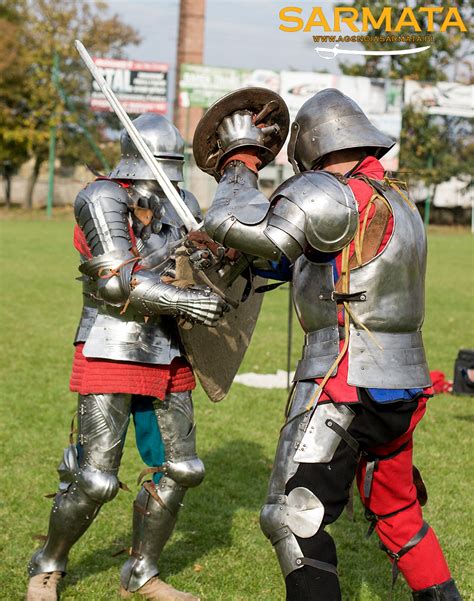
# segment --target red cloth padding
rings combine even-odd
[[[433,389],[435,394],[448,393],[452,392],[453,387],[453,383],[451,380],[447,380],[443,371],[435,370],[430,372],[430,376],[433,383]]]
[[[133,394],[156,397],[162,399],[170,392],[184,392],[195,388],[196,382],[190,364],[183,358],[175,358],[170,365],[163,365],[123,362],[94,358],[86,358],[82,351],[84,344],[77,344],[75,353],[70,381],[70,390],[82,394],[117,393]]]
[[[236,150],[236,153],[228,157],[224,162],[221,168],[221,173],[223,173],[226,167],[230,162],[235,161],[240,161],[244,163],[246,167],[256,173],[258,172],[258,169],[261,164],[261,160],[258,156],[256,149],[249,148],[245,150],[241,148]]]
[[[413,479],[412,468],[413,432],[416,425],[425,413],[426,407],[426,399],[421,399],[406,433],[388,445],[372,450],[377,456],[389,455],[405,443],[408,443],[406,447],[392,458],[379,461],[373,476],[371,492],[369,499],[364,498],[363,488],[367,462],[363,456],[358,466],[357,483],[363,504],[372,512],[377,515],[389,514],[405,507],[411,506],[391,517],[380,519],[376,522],[375,530],[384,545],[393,552],[398,552],[421,528],[423,524],[422,510],[417,500],[417,494]],[[400,559],[398,567],[412,590],[420,590],[449,580],[451,575],[439,543],[431,527],[426,536]]]

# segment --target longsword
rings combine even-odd
[[[75,46],[85,64],[123,126],[129,135],[141,156],[149,168],[184,225],[188,231],[197,230],[201,227],[190,210],[185,203],[157,160],[155,158],[151,150],[142,138],[132,121],[101,73],[81,41],[75,40]]]
[[[75,46],[79,54],[122,125],[129,135],[142,158],[149,168],[184,225],[187,231],[199,230],[203,224],[198,223],[194,216],[181,197],[148,146],[144,141],[132,121],[90,56],[87,50],[80,40],[75,40]],[[205,284],[232,306],[236,308],[239,303],[229,297],[212,282],[204,272],[198,271],[199,276]]]

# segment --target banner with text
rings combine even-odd
[[[168,65],[160,62],[113,59],[94,57],[94,62],[100,70],[105,79],[120,101],[126,111],[130,114],[139,114],[145,112],[152,112],[166,115],[167,106]],[[98,112],[107,112],[112,110],[95,81],[93,81],[90,102],[91,109]]]

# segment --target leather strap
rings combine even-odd
[[[163,466],[158,466],[156,467],[149,467],[142,470],[139,475],[137,481],[137,485],[140,485],[143,479],[146,475],[158,473],[165,471]]]
[[[133,504],[133,509],[138,513],[145,516],[150,516],[151,514],[151,512],[147,510],[147,509],[140,505],[135,501]]]
[[[336,422],[332,419],[327,419],[325,422],[326,426],[331,429],[353,450],[357,456],[359,452],[359,445],[355,439],[355,438],[350,435],[347,431]]]
[[[378,521],[390,518],[412,507],[418,500],[414,500],[407,505],[395,511],[385,514],[376,514],[371,511],[367,506],[365,509],[365,516],[367,520],[371,523],[368,530],[366,534],[366,538],[369,538],[373,532]]]
[[[423,522],[423,524],[419,531],[397,552],[394,552],[389,549],[382,543],[380,543],[380,548],[384,551],[393,559],[392,568],[392,591],[394,587],[399,573],[398,564],[399,560],[422,540],[429,531],[429,525],[427,522]]]
[[[390,459],[394,457],[404,450],[407,446],[409,441],[407,441],[404,443],[393,452],[383,456],[378,456],[368,452],[363,451],[362,454],[367,458],[367,464],[363,490],[364,490],[364,498],[367,499],[369,498],[371,491],[374,473],[376,471],[379,461]]]
[[[312,567],[335,574],[337,577],[338,573],[337,568],[333,565],[329,563],[305,557],[301,557],[296,559],[296,564],[299,566],[306,565]]]

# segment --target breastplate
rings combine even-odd
[[[156,364],[170,364],[175,357],[182,355],[182,351],[176,322],[174,318],[164,315],[153,316],[148,319],[128,308],[121,314],[122,308],[100,303],[94,308],[84,306],[75,342],[85,341],[84,352],[85,357]],[[174,244],[180,237],[180,229],[165,224],[160,232],[151,234],[145,241],[137,237],[137,247],[142,258],[141,264],[145,269],[156,270],[157,277],[170,266],[168,259],[174,248]],[[85,284],[93,295],[90,282]]]
[[[391,206],[393,215],[393,227],[392,236],[382,252],[366,264],[352,270],[350,274],[350,293],[365,291],[365,301],[351,302],[350,307],[355,319],[351,320],[349,347],[349,368],[348,383],[359,387],[392,388],[417,388],[429,385],[430,381],[421,334],[424,312],[424,281],[426,261],[426,243],[424,229],[419,213],[413,208],[394,189],[382,192]],[[306,334],[306,341],[302,357],[295,375],[296,380],[324,376],[338,354],[338,341],[337,304],[329,299],[334,287],[331,264],[312,263],[305,257],[300,257],[294,267],[294,302],[299,319]],[[370,335],[360,324],[371,330]],[[330,353],[331,345],[335,348],[335,353]]]

